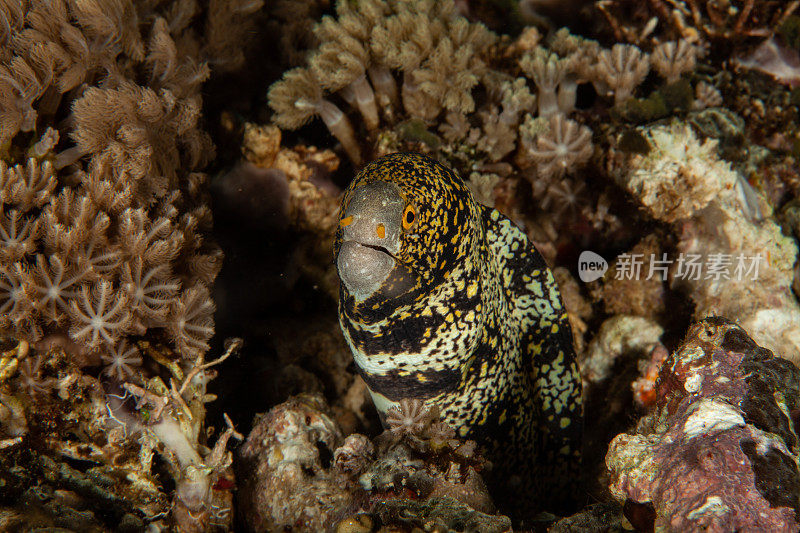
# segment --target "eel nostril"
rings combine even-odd
[[[378,224],[376,229],[378,237],[381,239],[385,238],[386,233],[385,226],[382,224]]]

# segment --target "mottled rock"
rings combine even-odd
[[[695,319],[711,315],[725,316],[741,324],[758,343],[796,364],[800,363],[800,307],[791,290],[797,246],[794,240],[782,233],[765,198],[755,191],[743,174],[719,157],[718,142],[713,139],[700,140],[688,124],[675,120],[669,124],[643,127],[637,130],[645,137],[651,150],[646,153],[611,158],[610,166],[615,179],[642,203],[653,218],[673,225],[678,238],[671,260],[670,279],[672,288],[682,288],[695,304]]]
[[[610,491],[620,503],[627,502],[626,515],[634,522],[643,515],[635,509],[651,505],[655,515],[654,528],[675,531],[699,530],[712,531],[800,531],[800,473],[797,461],[798,441],[792,417],[800,406],[800,369],[757,345],[742,328],[722,318],[706,318],[691,327],[684,343],[663,365],[656,387],[656,409],[640,421],[635,433],[618,435],[611,443],[606,459],[611,478]]]
[[[464,533],[502,533],[511,531],[511,520],[504,516],[493,516],[476,511],[465,504],[459,502],[452,498],[444,497],[434,498],[421,502],[405,499],[388,500],[377,504],[373,513],[379,522],[384,525],[386,531],[410,532],[425,531]]]
[[[474,442],[455,439],[455,430],[438,420],[438,412],[426,410],[418,401],[404,401],[405,410],[391,412],[396,424],[372,441],[364,435],[353,434],[343,438],[341,429],[319,395],[300,395],[280,404],[258,419],[246,442],[239,451],[240,507],[248,527],[255,531],[323,531],[336,527],[337,531],[371,531],[374,524],[409,526],[409,531],[416,524],[461,524],[465,529],[449,526],[457,531],[494,531],[494,524],[505,524],[508,518],[489,516],[495,509],[480,473],[484,466],[483,459],[476,452]],[[395,510],[406,507],[412,510],[396,515]]]
[[[350,503],[351,497],[345,485],[336,482],[328,468],[334,456],[334,451],[343,440],[341,433],[320,396],[300,395],[274,408],[258,420],[239,452],[238,470],[241,482],[240,499],[243,516],[248,526],[255,531],[272,531],[288,529],[295,531],[323,531],[334,523],[334,515],[342,510]]]
[[[639,357],[649,353],[659,342],[663,329],[658,323],[646,318],[628,315],[616,315],[604,321],[600,327],[597,334],[590,343],[583,358],[580,362],[582,375],[585,384],[596,383],[607,379],[617,361],[622,357],[631,355]]]
[[[592,533],[601,532],[624,531],[624,524],[625,520],[622,514],[622,510],[616,503],[598,503],[586,507],[579,512],[558,521],[549,529],[549,533]]]

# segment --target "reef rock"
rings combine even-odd
[[[616,362],[623,356],[633,354],[637,356],[649,354],[659,342],[664,330],[659,324],[646,318],[628,315],[615,315],[605,320],[601,325],[598,332],[589,345],[580,363],[583,380],[585,385],[596,383],[608,378]]]
[[[772,208],[729,163],[719,158],[716,139],[707,139],[701,142],[686,123],[674,121],[670,124],[637,129],[647,143],[647,152],[613,157],[608,161],[617,181],[642,203],[654,218],[672,224],[678,234],[677,257],[671,258],[670,280],[673,285],[683,287],[695,303],[696,319],[711,315],[722,315],[735,320],[750,332],[758,343],[797,364],[800,360],[800,308],[791,290],[797,246],[791,238],[784,235],[772,217]]]
[[[274,408],[258,420],[243,446],[239,450],[239,473],[241,477],[240,499],[244,517],[253,531],[272,531],[288,529],[296,531],[323,531],[331,525],[333,515],[346,507],[351,499],[346,487],[341,485],[334,478],[329,468],[335,449],[344,441],[340,431],[320,396],[300,395]]]
[[[800,406],[800,370],[790,362],[757,345],[742,328],[721,317],[706,319],[692,326],[682,346],[670,356],[662,367],[656,388],[657,398],[655,410],[640,421],[634,433],[618,435],[610,445],[605,461],[610,474],[610,490],[619,503],[625,503],[626,515],[637,528],[676,531],[800,531],[800,472],[798,468],[798,439],[792,418]]]
[[[333,529],[349,532],[372,531],[373,526],[390,527],[392,531],[410,531],[415,527],[438,527],[448,531],[507,531],[511,524],[507,517],[492,515],[494,506],[479,471],[486,467],[473,442],[456,439],[454,430],[438,419],[438,412],[426,409],[419,401],[405,400],[387,416],[387,430],[372,441],[364,435],[352,434],[345,438],[321,396],[299,395],[277,406],[260,418],[239,453],[240,502],[247,525],[254,531],[321,531]]]
[[[362,514],[346,519],[337,526],[336,533],[368,533],[375,530],[376,525],[381,527],[377,531],[416,533],[420,531],[427,531],[461,533],[503,533],[511,531],[511,522],[506,516],[493,516],[476,511],[467,505],[449,497],[435,497],[425,501],[402,499],[383,501],[377,503],[372,514]]]

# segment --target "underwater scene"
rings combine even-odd
[[[0,0],[0,533],[317,532],[345,533],[554,532],[800,532],[800,0]]]

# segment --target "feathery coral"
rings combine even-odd
[[[34,356],[30,355],[20,363],[19,368],[20,378],[17,385],[26,392],[30,396],[37,396],[48,392],[52,386],[51,380],[42,378],[42,364],[43,360],[41,355]]]
[[[634,88],[642,82],[649,72],[650,64],[649,55],[644,53],[637,47],[631,45],[615,44],[611,50],[603,50],[598,54],[597,75],[610,88],[614,95],[615,103],[619,104],[631,96]]]
[[[658,44],[651,55],[651,62],[654,68],[666,79],[667,83],[673,83],[677,82],[682,74],[694,70],[696,62],[697,48],[683,38],[677,42],[671,41]]]
[[[327,93],[335,93],[360,113],[368,131],[376,130],[382,117],[395,123],[399,117],[398,100],[410,118],[432,121],[443,111],[472,112],[476,107],[471,91],[478,85],[487,68],[480,56],[496,41],[496,36],[480,24],[472,24],[455,14],[452,0],[441,2],[409,2],[385,3],[369,1],[351,5],[346,2],[336,2],[337,17],[325,16],[314,30],[321,44],[310,56],[308,66],[286,71],[283,78],[271,87],[268,96],[275,124],[286,129],[298,128],[315,116],[319,116],[332,134],[340,141],[351,160],[357,164],[361,161],[361,148],[357,142],[353,127],[344,112],[332,102]],[[394,71],[403,79],[399,92]],[[383,116],[378,116],[378,102]]]
[[[214,156],[214,145],[199,123],[203,106],[201,90],[212,69],[232,69],[244,59],[242,39],[253,27],[261,0],[210,1],[58,0],[54,1],[0,0],[0,336],[26,347],[10,359],[0,354],[0,382],[34,394],[58,387],[59,394],[33,399],[22,396],[25,418],[39,425],[45,416],[51,429],[34,456],[58,465],[67,457],[89,458],[105,474],[125,476],[125,487],[109,487],[103,502],[122,502],[127,517],[154,516],[162,529],[191,530],[226,523],[228,489],[210,491],[208,480],[229,466],[224,448],[232,429],[210,455],[202,457],[207,378],[181,384],[181,393],[160,405],[176,404],[167,424],[144,428],[145,413],[127,399],[133,393],[115,382],[129,379],[145,355],[153,365],[142,365],[142,396],[164,394],[154,368],[165,361],[137,351],[129,336],[169,339],[170,324],[183,323],[182,335],[192,338],[191,349],[170,358],[168,371],[177,381],[206,370],[204,356],[214,329],[209,289],[221,264],[221,252],[205,239],[211,227],[207,182],[201,170]],[[209,467],[198,474],[176,461],[169,448],[176,441]],[[189,478],[208,491],[189,515],[180,513]],[[161,453],[180,491],[152,477],[152,454]],[[87,511],[70,529],[99,531],[100,516]],[[102,358],[112,379],[100,380],[93,368]],[[166,434],[174,440],[159,450],[153,441]],[[121,517],[115,510],[109,516],[114,528]],[[132,529],[143,529],[140,518],[134,518]],[[181,336],[174,344],[184,348],[188,342]],[[126,438],[138,430],[143,438]],[[65,438],[64,427],[76,433]],[[88,508],[99,503],[87,497]]]
[[[130,316],[125,295],[116,290],[109,281],[101,280],[90,290],[85,284],[81,288],[79,298],[71,303],[71,308],[74,324],[69,333],[73,339],[85,343],[93,348],[97,348],[104,342],[112,346],[119,337],[129,331],[130,323]]]
[[[197,127],[201,107],[199,88],[209,73],[194,34],[185,33],[198,10],[180,2],[162,11],[124,0],[115,0],[107,5],[96,2],[36,2],[19,11],[4,4],[8,24],[2,38],[14,54],[0,56],[0,78],[3,121],[0,166],[0,266],[3,273],[4,305],[15,312],[0,325],[0,330],[33,341],[54,325],[69,330],[78,341],[94,347],[130,333],[168,327],[171,298],[179,297],[181,284],[210,284],[219,268],[219,253],[201,240],[210,223],[180,226],[176,221],[205,201],[199,198],[204,183],[197,171],[214,154],[208,136]],[[41,122],[42,134],[17,146],[16,133],[30,130],[35,121]],[[216,7],[239,12],[256,9],[259,2]],[[55,116],[67,118],[48,126]],[[150,85],[138,84],[149,76]]]
[[[22,212],[13,209],[6,213],[3,212],[3,206],[0,205],[0,243],[2,243],[2,249],[0,249],[0,258],[10,261],[15,261],[21,259],[35,249],[35,242],[38,235],[38,220],[32,217],[24,216]]]
[[[38,253],[34,276],[33,287],[37,294],[36,306],[45,318],[55,323],[62,323],[66,318],[66,312],[68,312],[68,300],[76,297],[77,285],[89,277],[89,271],[85,268],[67,268],[58,255],[52,255],[46,260],[44,255]]]
[[[436,407],[428,407],[420,399],[401,399],[399,404],[388,410],[386,417],[386,423],[390,430],[394,433],[401,436],[416,437],[420,435],[434,420],[438,419],[439,413]]]
[[[180,283],[171,276],[168,263],[163,263],[153,266],[144,267],[144,261],[140,258],[136,258],[129,262],[125,263],[122,268],[122,288],[126,294],[137,322],[147,325],[162,324],[168,312],[170,303],[180,288]]]
[[[120,215],[119,243],[125,258],[139,258],[151,264],[167,262],[173,260],[178,253],[182,238],[178,233],[173,230],[171,222],[167,218],[160,217],[152,221],[143,209],[132,209],[128,208]]]
[[[17,329],[21,329],[22,322],[29,314],[33,304],[29,291],[30,285],[30,275],[23,263],[17,262],[7,267],[0,263],[0,327],[8,327],[12,325]]]
[[[35,158],[28,158],[25,166],[18,164],[9,168],[4,161],[0,160],[0,201],[4,204],[16,204],[18,208],[24,211],[42,207],[49,199],[56,185],[56,179],[51,161],[40,162]]]
[[[700,110],[712,107],[717,107],[723,104],[722,96],[717,88],[708,83],[702,81],[697,84],[695,91],[695,95],[694,108]]]
[[[322,89],[315,77],[310,70],[303,68],[296,68],[285,73],[282,80],[271,87],[268,94],[270,105],[277,112],[273,119],[278,126],[289,129],[295,129],[301,126],[318,114],[333,136],[337,138],[353,161],[361,161],[360,149],[355,139],[353,128],[349,120],[337,106],[323,97]]]
[[[535,133],[536,127],[528,120],[522,129],[522,146],[525,150],[523,157],[528,158],[535,163],[537,174],[543,178],[563,176],[567,172],[584,163],[590,158],[593,150],[591,139],[591,132],[588,127],[583,126],[559,113],[550,117],[546,131]]]
[[[208,349],[208,341],[214,332],[212,317],[215,308],[207,289],[200,284],[189,288],[182,293],[181,297],[173,302],[172,308],[169,319],[168,330],[175,344],[185,357],[190,357],[202,353]]]
[[[431,98],[440,98],[443,109],[465,113],[474,111],[474,101],[470,93],[473,87],[477,85],[480,71],[474,68],[470,68],[474,52],[471,46],[456,47],[450,39],[446,37],[441,39],[432,52],[429,61],[414,72],[414,83],[418,85],[419,90]]]
[[[362,115],[368,129],[372,130],[378,127],[378,112],[374,92],[367,80],[366,71],[369,60],[369,53],[366,47],[356,39],[348,35],[339,33],[336,40],[331,40],[322,44],[316,54],[311,57],[309,61],[311,69],[316,79],[321,81],[324,88],[335,91],[346,89],[341,93],[347,100],[355,105]]]
[[[195,129],[200,112],[198,103],[193,97],[179,100],[167,89],[157,93],[152,89],[124,82],[116,89],[89,88],[73,106],[76,128],[72,135],[80,153],[107,153],[116,166],[127,169],[133,178],[137,179],[135,193],[146,204],[152,197],[160,198],[176,186],[176,173],[185,160],[191,168],[204,165],[212,151],[210,141],[207,136]],[[186,152],[182,160],[180,147]]]
[[[569,61],[561,58],[542,47],[538,47],[531,53],[525,54],[520,61],[520,67],[534,82],[539,90],[538,97],[538,111],[540,116],[545,117],[555,114],[559,111],[558,101],[556,92],[559,85],[564,79],[571,65]]]
[[[108,366],[103,370],[107,375],[112,376],[121,381],[133,375],[135,371],[134,367],[142,365],[142,359],[136,346],[129,346],[127,341],[123,339],[115,345],[106,345],[105,352],[101,354],[101,358]]]

